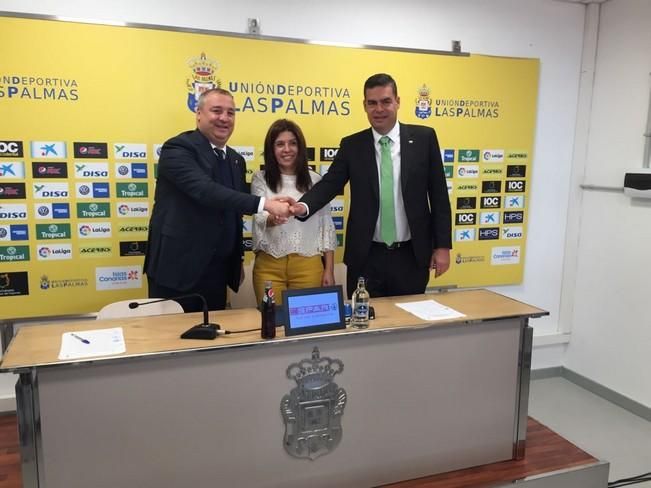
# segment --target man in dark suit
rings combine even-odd
[[[397,117],[400,101],[394,79],[388,74],[377,74],[370,77],[364,84],[364,106],[371,128],[343,138],[336,156],[326,175],[291,209],[298,218],[308,218],[342,192],[346,183],[350,181],[350,207],[348,217],[344,261],[347,266],[347,289],[349,297],[355,289],[358,277],[365,277],[371,297],[391,296],[423,293],[428,283],[430,270],[435,268],[435,277],[440,276],[449,269],[451,242],[451,210],[438,141],[434,130],[428,127],[398,123]]]
[[[205,296],[210,310],[225,309],[227,285],[236,292],[243,279],[242,214],[251,214],[264,210],[281,217],[288,217],[291,199],[266,199],[248,194],[245,185],[245,160],[226,144],[233,131],[236,111],[233,97],[228,91],[216,88],[206,91],[199,97],[196,115],[197,130],[182,133],[166,142],[160,154],[154,206],[150,222],[148,242],[144,268],[147,275],[150,297],[167,298],[193,293]],[[185,312],[202,310],[202,302],[195,298],[179,300]]]

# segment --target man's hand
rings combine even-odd
[[[301,217],[307,215],[308,211],[307,207],[305,204],[296,202],[290,206],[290,211],[294,216]]]
[[[430,270],[435,269],[435,277],[438,277],[445,273],[449,269],[450,263],[450,249],[444,248],[438,248],[433,251],[430,262]]]
[[[271,198],[266,198],[264,206],[264,210],[268,211],[272,216],[277,217],[284,219],[284,222],[275,221],[277,223],[282,223],[286,222],[288,218],[292,215],[290,211],[290,207],[296,203],[294,199],[290,197],[282,196],[278,196]]]

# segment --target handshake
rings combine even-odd
[[[307,207],[303,204],[298,203],[293,198],[286,196],[279,196],[265,199],[264,210],[270,213],[268,224],[277,225],[286,223],[291,216],[305,216],[307,213]]]

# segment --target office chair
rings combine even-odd
[[[155,303],[131,309],[128,305],[133,302],[141,303],[156,300],[156,298],[145,298],[143,299],[125,300],[111,303],[104,306],[98,313],[96,317],[97,320],[116,318],[125,318],[137,316],[149,316],[185,313],[182,307],[178,302],[171,300]]]

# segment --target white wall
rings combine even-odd
[[[190,0],[180,3],[166,0],[94,2],[86,0],[0,0],[0,11],[52,15],[70,18],[153,24],[245,33],[249,16],[259,18],[263,35],[338,42],[442,50],[450,50],[451,40],[461,40],[463,50],[471,53],[539,58],[541,62],[537,123],[529,215],[529,223],[524,282],[520,285],[495,288],[500,292],[550,311],[550,317],[532,320],[537,336],[556,333],[558,329],[566,215],[576,116],[585,6],[551,0],[432,0],[374,0],[311,2],[303,0],[252,1]],[[564,345],[553,348],[553,355],[545,354],[544,365],[559,365]]]
[[[572,337],[564,360],[565,366],[651,408],[651,315],[648,310],[651,292],[649,245],[651,241],[651,202],[635,202],[622,194],[590,191],[585,191],[582,196],[577,268],[572,318]],[[595,75],[593,102],[584,183],[593,185],[622,186],[625,170],[643,167],[644,137],[651,85],[651,3],[647,0],[611,0],[602,5]]]

